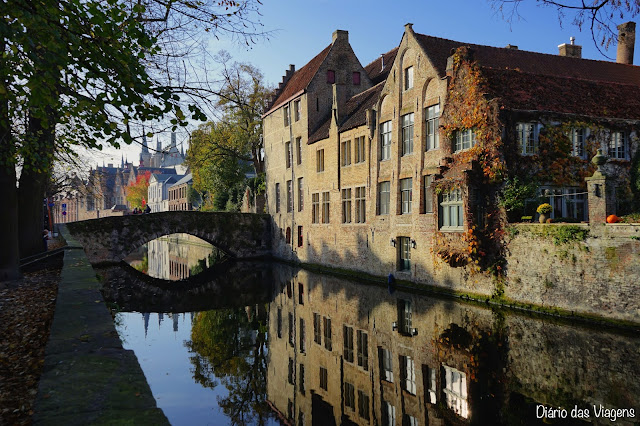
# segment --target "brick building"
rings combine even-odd
[[[501,249],[499,236],[504,226],[504,212],[498,206],[498,193],[507,178],[538,182],[540,194],[554,205],[554,216],[588,220],[585,179],[595,170],[589,161],[599,148],[611,159],[604,167],[619,195],[621,210],[632,197],[629,181],[630,166],[637,153],[640,122],[640,67],[632,65],[635,23],[620,26],[627,36],[620,44],[619,63],[581,59],[581,48],[572,41],[559,47],[559,56],[523,51],[512,45],[500,48],[463,43],[419,34],[407,23],[400,45],[364,67],[350,48],[347,31],[334,31],[332,43],[299,70],[291,65],[264,116],[264,138],[268,208],[276,228],[275,254],[280,257],[383,275],[391,273],[400,278],[457,289],[491,293],[490,287],[469,278],[468,264],[500,265]]]

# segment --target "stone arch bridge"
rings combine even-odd
[[[270,216],[263,214],[216,212],[171,211],[148,214],[107,217],[66,224],[69,232],[83,247],[91,264],[109,264],[118,263],[131,252],[149,241],[162,236],[175,233],[187,233],[205,240],[235,259],[246,259],[270,256],[271,238]]]

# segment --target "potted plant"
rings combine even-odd
[[[542,203],[544,204],[539,205],[537,209],[537,213],[539,214],[539,222],[541,223],[545,223],[553,209],[551,205],[547,203]]]

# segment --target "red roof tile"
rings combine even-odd
[[[332,45],[329,45],[304,66],[293,74],[273,103],[271,107],[264,115],[266,116],[278,108],[288,100],[289,98],[307,87],[318,70],[320,66],[326,57]]]
[[[483,73],[487,79],[488,90],[491,94],[500,98],[499,105],[512,110],[537,111],[601,118],[618,119],[640,119],[640,86],[544,75],[538,75],[510,70],[483,69]]]
[[[364,69],[374,85],[378,84],[380,82],[385,80],[388,75],[394,60],[396,56],[398,51],[398,46],[383,55],[364,67]]]
[[[533,74],[625,84],[640,86],[640,67],[612,62],[584,59],[532,52],[514,49],[485,46],[459,42],[420,34],[416,34],[417,39],[425,50],[439,74],[443,76],[446,71],[447,58],[452,54],[452,50],[462,46],[468,46],[472,49],[473,59],[477,61],[480,66],[487,68],[516,70]]]

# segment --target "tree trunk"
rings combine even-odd
[[[30,170],[23,170],[20,179],[20,183],[18,191],[19,227],[19,234],[20,256],[22,258],[43,252],[45,249],[42,238],[43,232],[45,225],[43,220],[44,214],[43,200],[45,195],[48,173],[40,173]]]
[[[9,98],[5,96],[0,99],[0,199],[3,205],[0,209],[0,233],[2,240],[0,247],[0,280],[12,280],[20,277],[19,261],[17,193],[16,184],[16,173],[14,161],[15,157],[15,147],[11,132],[11,122],[9,116]],[[5,52],[5,43],[3,38],[0,42],[0,51]],[[6,87],[4,81],[0,81],[1,86]]]

